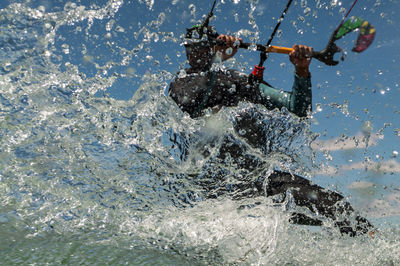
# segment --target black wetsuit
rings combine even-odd
[[[197,60],[191,60],[191,68],[184,71],[170,84],[169,95],[178,105],[184,111],[194,118],[202,115],[203,109],[224,106],[236,106],[241,100],[263,105],[270,109],[285,107],[290,111],[300,117],[305,117],[311,108],[311,83],[310,78],[303,78],[295,75],[292,92],[284,92],[273,88],[264,82],[250,82],[248,76],[235,70],[221,71],[211,71],[212,56],[209,50],[201,48],[202,50],[191,49],[186,51]],[[359,233],[366,233],[374,227],[364,218],[354,215],[354,211],[350,204],[344,201],[342,196],[335,192],[327,190],[298,175],[277,171],[267,177],[262,175],[256,182],[242,182],[241,185],[233,186],[228,189],[218,189],[228,193],[234,190],[251,191],[247,196],[257,196],[261,195],[272,196],[286,193],[290,191],[295,203],[299,206],[308,208],[311,212],[320,214],[333,220],[342,233],[347,233],[353,236]],[[236,121],[235,130],[246,129],[246,133],[240,135],[247,140],[248,144],[258,148],[265,146],[267,132],[260,130],[259,122],[263,118],[243,112]],[[259,167],[260,162],[246,155],[246,146],[230,141],[228,136],[220,148],[219,156],[222,160],[227,156],[234,160],[235,165],[244,169],[254,169]],[[318,225],[323,224],[320,220],[311,218],[301,213],[294,213],[292,221],[299,224]],[[216,179],[224,179],[224,174],[209,173]],[[204,185],[215,191],[213,182]],[[353,222],[344,217],[354,216]],[[214,197],[219,195],[212,194],[208,197]],[[268,182],[264,182],[264,178],[268,178]]]
[[[190,68],[185,70],[170,84],[169,95],[179,106],[182,110],[188,113],[192,117],[199,117],[204,109],[225,106],[236,106],[241,100],[263,105],[270,109],[285,107],[290,111],[300,117],[305,117],[311,109],[312,104],[311,81],[311,77],[303,78],[295,74],[292,92],[285,92],[274,88],[264,81],[249,81],[249,76],[236,70],[218,71],[214,71],[210,70],[210,64],[206,64],[206,67],[195,64]],[[211,61],[211,58],[206,61]]]

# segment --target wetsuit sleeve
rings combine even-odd
[[[312,92],[311,77],[301,77],[296,74],[295,73],[295,77],[292,92],[290,106],[289,110],[299,116],[303,117],[307,116],[307,111],[312,111]]]
[[[295,114],[300,117],[304,117],[307,116],[307,111],[311,110],[312,102],[311,79],[310,77],[307,78],[301,77],[295,74],[293,87],[291,92],[287,92],[271,87],[264,83],[259,84],[259,89],[264,99],[264,104],[269,108],[280,108],[285,107],[291,112]]]

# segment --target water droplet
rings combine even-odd
[[[363,132],[367,134],[371,132],[373,129],[372,123],[370,121],[366,121],[363,127]]]
[[[234,50],[230,47],[226,49],[225,52],[226,55],[231,55],[233,51]]]
[[[145,0],[146,5],[148,6],[149,10],[151,10],[154,4],[154,0]]]
[[[397,157],[399,153],[397,152],[399,151],[394,150],[392,153],[393,157]]]
[[[279,29],[277,32],[277,37],[280,38],[283,32],[283,31]]]
[[[306,16],[310,15],[311,11],[311,9],[307,7],[308,8],[305,8],[303,12],[305,16]]]
[[[383,71],[379,69],[378,71],[378,75],[382,75],[383,73]]]
[[[112,19],[106,23],[106,31],[111,31],[114,25],[115,21],[115,20]]]
[[[257,48],[256,44],[251,44],[249,48],[248,49],[252,51],[256,51],[257,49]]]
[[[37,10],[43,13],[46,11],[46,7],[41,5],[42,6],[40,6],[36,9],[39,9]]]
[[[166,16],[164,12],[161,12],[158,16],[157,20],[157,24],[160,25],[161,25],[165,22]]]
[[[331,7],[336,7],[337,3],[338,5],[338,0],[331,0],[330,3]]]
[[[305,20],[306,19],[302,16],[299,16],[298,19],[299,21],[304,22]]]
[[[301,0],[301,4],[300,2],[301,7],[303,7],[303,8],[307,6],[307,0]]]
[[[297,33],[301,35],[304,33],[303,29],[299,29]]]
[[[239,21],[239,17],[237,13],[235,13],[234,16],[235,22],[238,23]]]
[[[255,23],[254,19],[252,18],[250,18],[248,22],[249,25],[254,25]]]
[[[192,16],[195,16],[196,8],[194,4],[190,4],[189,7],[190,12]]]
[[[77,6],[76,3],[68,2],[69,3],[65,4],[64,9],[64,11],[69,11],[75,9],[76,9]]]
[[[45,55],[43,56],[50,57],[51,56],[51,52],[47,50],[46,51],[45,50],[43,54]]]
[[[70,51],[69,48],[68,44],[62,44],[61,47],[64,54],[69,54]]]
[[[381,5],[381,0],[377,0],[374,5],[374,7],[379,7],[377,6]]]
[[[232,84],[231,89],[230,87],[228,91],[230,92],[228,93],[232,93],[236,92],[236,85],[234,84]]]
[[[119,26],[117,26],[116,29],[116,31],[121,33],[125,32],[125,29],[123,27]]]
[[[281,69],[282,68],[286,67],[286,62],[285,64],[284,62],[280,64]]]
[[[182,71],[181,69],[178,75],[179,78],[185,78],[187,75],[186,71],[182,69]]]
[[[11,70],[11,68],[12,64],[10,62],[7,62],[3,63],[3,70],[7,72]]]

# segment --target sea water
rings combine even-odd
[[[270,127],[267,147],[260,148],[248,147],[248,153],[263,162],[261,173],[267,173],[277,168],[310,177],[314,162],[314,152],[310,147],[316,136],[309,128],[308,122],[299,119],[287,112],[269,111],[249,103],[243,103],[233,108],[224,108],[217,114],[208,113],[205,117],[194,120],[184,113],[164,94],[172,74],[165,71],[144,74],[132,98],[123,100],[108,96],[104,92],[119,80],[121,75],[107,73],[114,67],[123,67],[137,51],[137,47],[110,52],[121,61],[93,59],[89,53],[82,53],[82,58],[95,66],[94,70],[80,71],[77,63],[64,59],[77,48],[67,44],[62,28],[72,25],[78,31],[90,30],[91,25],[99,21],[106,26],[105,34],[112,25],[111,20],[123,5],[121,0],[86,7],[77,3],[65,2],[62,9],[47,10],[41,5],[32,7],[28,2],[9,3],[0,13],[0,264],[5,265],[27,264],[116,265],[216,265],[220,264],[249,265],[362,265],[395,265],[400,263],[400,230],[395,226],[388,226],[379,230],[374,238],[363,236],[352,238],[342,235],[327,221],[321,229],[288,224],[290,203],[278,204],[264,197],[236,198],[229,195],[211,198],[206,195],[218,192],[220,188],[247,181],[236,177],[242,175],[252,176],[227,160],[221,161],[216,158],[224,138],[229,137],[235,142],[247,145],[235,127],[235,119],[241,112],[262,114],[263,119],[259,121],[260,127]],[[225,173],[222,180],[212,180],[214,174]],[[94,33],[85,36],[89,41],[96,38]],[[153,1],[139,3],[152,8]],[[124,72],[136,76],[133,70]]]

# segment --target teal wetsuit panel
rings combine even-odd
[[[277,108],[285,107],[290,110],[291,98],[292,94],[269,86],[263,83],[259,84],[259,88],[263,96],[268,103],[273,105],[276,109]]]
[[[276,89],[269,86],[263,83],[259,84],[259,88],[266,102],[266,104],[271,105],[275,108],[280,108],[285,107],[291,112],[301,117],[307,116],[307,111],[311,110],[312,102],[311,103],[312,96],[311,85],[311,81],[310,77],[305,78],[295,75],[294,83],[293,85],[292,92],[288,92]]]

